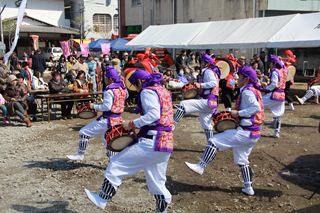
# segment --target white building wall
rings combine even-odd
[[[118,15],[117,7],[118,9],[118,1],[116,0],[111,0],[111,4],[108,6],[106,6],[106,0],[84,0],[84,26],[85,36],[86,38],[103,39],[110,39],[113,32],[117,32],[118,30],[119,29],[114,29],[114,15]],[[108,14],[111,16],[112,26],[112,30],[108,33],[98,33],[93,31],[93,15],[96,14]]]
[[[27,15],[31,17],[42,21],[51,24],[55,26],[59,26],[70,27],[69,21],[65,19],[64,8],[64,0],[28,0],[27,5],[25,12]],[[5,4],[7,6],[6,7],[2,15],[3,20],[4,19],[14,17],[16,17],[18,13],[18,7],[16,7],[15,2],[14,0],[0,0],[0,4],[2,8]]]

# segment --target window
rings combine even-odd
[[[141,0],[132,0],[132,4],[133,8],[135,6],[141,6],[142,3]]]
[[[111,17],[109,14],[94,14],[93,17],[93,30],[94,32],[105,33],[111,32],[112,28]]]
[[[118,32],[119,24],[118,14],[117,14],[113,16],[113,27],[115,32]]]
[[[106,7],[108,7],[111,3],[112,0],[106,0]]]

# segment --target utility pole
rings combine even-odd
[[[6,7],[6,5],[4,5],[2,9],[0,11],[0,24],[1,38],[1,42],[4,42],[4,35],[2,21],[2,14],[4,10]]]
[[[80,43],[83,43],[84,31],[84,0],[81,0],[80,11]]]

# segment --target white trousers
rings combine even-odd
[[[208,100],[206,99],[191,99],[189,100],[185,100],[180,102],[180,105],[184,107],[185,111],[186,114],[195,113],[199,112],[199,117],[200,123],[203,129],[213,130],[212,121],[212,114],[214,113],[215,109],[212,109],[208,107]]]
[[[311,86],[310,89],[311,89],[315,92],[315,96],[320,96],[320,85],[314,85],[316,86]]]
[[[81,135],[85,135],[90,137],[91,138],[95,137],[100,136],[102,137],[102,141],[104,145],[105,144],[105,140],[104,135],[105,133],[108,129],[108,119],[102,117],[98,122],[96,119],[92,121],[80,129],[79,134]]]
[[[215,135],[211,138],[210,137],[209,142],[213,142],[216,146],[218,150],[219,151],[223,151],[232,147],[233,151],[234,163],[238,165],[246,165],[250,164],[248,159],[254,145],[255,145],[259,138],[254,139],[250,137],[250,131],[246,131],[244,130],[240,127],[236,128],[238,129],[231,129]]]
[[[279,101],[271,100],[271,93],[267,93],[262,97],[263,101],[263,102],[265,109],[270,109],[274,117],[280,117],[284,114],[285,110],[285,101]]]
[[[167,165],[171,154],[170,153],[154,151],[154,141],[150,139],[140,138],[138,143],[129,147],[128,147],[113,157],[109,163],[104,175],[108,179],[112,185],[116,188],[121,185],[122,181],[124,177],[132,175],[144,169],[145,176],[149,191],[154,195],[164,195],[165,199],[168,204],[170,203],[172,198],[171,194],[165,186]]]

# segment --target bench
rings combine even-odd
[[[87,93],[68,93],[48,94],[37,94],[35,95],[35,99],[40,99],[41,101],[41,108],[42,122],[44,119],[44,103],[45,101],[47,105],[48,121],[49,123],[50,121],[50,117],[51,109],[50,111],[51,104],[56,103],[68,102],[72,101],[76,103],[80,101],[89,101],[93,100],[96,101],[98,95],[100,95],[104,93],[102,92],[89,92]]]

